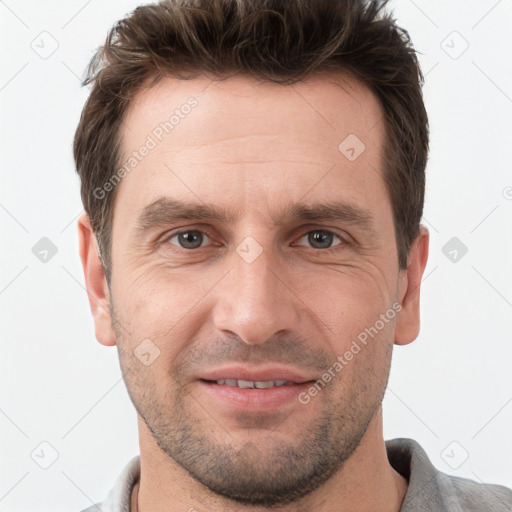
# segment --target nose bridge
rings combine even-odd
[[[234,290],[236,289],[240,301],[244,301],[256,307],[257,305],[268,307],[275,301],[275,292],[279,292],[274,281],[276,280],[275,273],[272,269],[272,259],[269,254],[269,251],[262,252],[253,261],[247,260],[241,257],[236,262],[233,271]],[[255,249],[249,249],[249,254]]]
[[[227,330],[236,334],[244,341],[249,344],[256,344],[263,343],[279,331],[291,329],[297,325],[298,315],[293,296],[277,275],[279,265],[273,256],[271,247],[265,249],[252,237],[247,237],[237,246],[236,251],[232,256],[233,265],[219,292],[214,317],[214,321],[218,330]]]

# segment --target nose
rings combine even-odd
[[[221,282],[216,290],[217,298],[213,314],[213,322],[217,329],[233,333],[246,343],[250,345],[261,344],[280,331],[289,331],[298,327],[300,301],[294,293],[286,279],[286,274],[278,263],[268,256],[268,251],[263,251],[253,262],[237,254],[233,255],[233,266],[225,278]]]

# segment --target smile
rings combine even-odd
[[[266,389],[274,387],[289,386],[294,384],[293,382],[285,380],[265,381],[253,381],[237,379],[220,379],[212,381],[207,381],[215,384],[241,388],[244,389]]]

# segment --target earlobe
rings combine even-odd
[[[84,273],[86,287],[90,306],[94,321],[96,338],[102,344],[108,346],[116,345],[110,312],[110,303],[109,290],[105,275],[104,269],[100,258],[95,235],[91,227],[87,214],[83,213],[78,220],[79,251]]]
[[[422,277],[428,260],[429,238],[429,233],[426,227],[420,225],[420,231],[409,252],[408,268],[401,273],[400,278],[398,300],[402,307],[397,317],[395,328],[395,337],[394,342],[398,345],[404,345],[410,343],[416,339],[419,333],[420,325],[420,290]]]

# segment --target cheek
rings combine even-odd
[[[160,265],[142,265],[134,271],[128,272],[121,278],[117,280],[114,292],[115,314],[124,327],[123,337],[134,349],[143,339],[149,339],[157,345],[163,356],[173,357],[178,350],[188,341],[200,324],[198,316],[204,316],[203,298],[219,279],[214,272],[201,272],[199,277],[197,269],[169,270]]]
[[[377,317],[377,320],[365,322],[354,334],[342,343],[337,343],[336,358],[342,379],[338,379],[338,386],[353,388],[353,392],[361,393],[361,402],[367,401],[369,396],[374,397],[381,394],[389,376],[393,343],[393,320],[389,320],[387,324]]]
[[[225,283],[221,283],[223,290],[220,296],[214,290],[229,266],[216,264],[173,268],[168,268],[163,261],[145,262],[140,258],[136,261],[118,266],[119,271],[115,281],[115,297],[116,313],[130,333],[130,343],[135,345],[147,338],[157,344],[167,361],[175,357],[201,327],[207,325],[216,300],[234,301]],[[291,295],[281,286],[275,289],[284,290],[282,300],[290,301],[299,309],[312,313],[300,327],[318,331],[327,339],[332,350],[340,351],[367,328],[371,327],[391,306],[394,296],[388,283],[392,269],[386,269],[382,257],[377,262],[375,258],[346,259],[343,263],[322,264],[283,262],[282,267],[275,269],[293,293]]]
[[[379,319],[381,314],[385,314],[392,306],[395,296],[393,289],[388,283],[385,272],[378,266],[367,261],[349,265],[330,265],[326,267],[318,266],[315,272],[309,271],[293,275],[293,282],[298,284],[294,287],[298,296],[309,306],[328,335],[346,343],[348,339],[355,337],[366,328],[370,327]],[[381,330],[390,329],[390,318],[385,318],[389,321]],[[392,319],[395,315],[392,309],[388,316]]]

